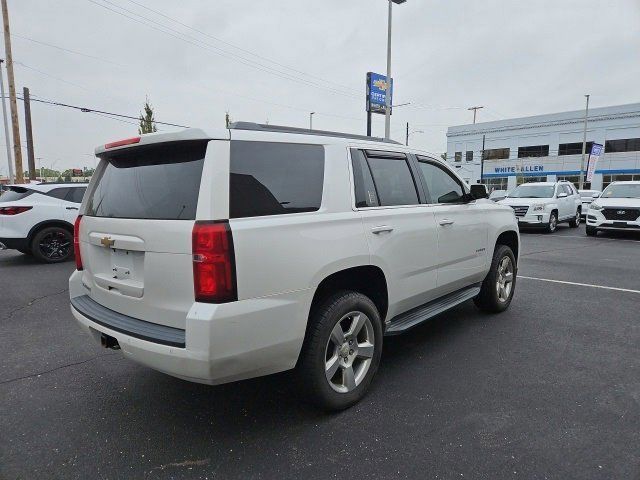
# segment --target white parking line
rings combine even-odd
[[[599,285],[581,283],[566,281],[550,279],[541,278],[518,275],[517,278],[520,279],[524,279],[555,283],[586,287],[603,289],[617,291],[640,294],[640,290],[626,289],[622,288]]]

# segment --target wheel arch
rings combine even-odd
[[[520,262],[519,261],[520,249],[520,240],[518,232],[511,230],[505,230],[498,235],[495,242],[494,251],[500,245],[504,245],[509,247],[513,252],[516,259],[516,263]]]
[[[67,230],[73,235],[73,225],[63,220],[53,219],[55,220],[46,220],[38,223],[31,228],[27,237],[29,245],[31,243],[35,235],[40,231],[45,228],[52,227],[59,227],[63,228]]]

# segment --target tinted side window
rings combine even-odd
[[[11,187],[13,188],[3,191],[0,195],[0,203],[5,202],[10,202],[23,199],[35,193],[31,190],[19,187]]]
[[[68,201],[75,203],[81,203],[83,197],[86,190],[86,187],[78,187],[76,188],[70,188],[65,200]]]
[[[443,168],[433,163],[420,160],[419,163],[420,169],[424,177],[431,203],[461,203],[464,199],[464,191],[461,185],[457,179]]]
[[[352,149],[351,152],[354,177],[354,186],[356,202],[356,207],[360,208],[378,206],[379,204],[370,170],[364,155],[360,150]]]
[[[46,193],[46,195],[55,198],[59,199],[64,200],[67,195],[69,192],[69,188],[56,188]]]
[[[408,164],[406,158],[374,158],[368,157],[367,159],[375,185],[379,200],[381,206],[408,205],[420,204],[413,177]]]
[[[230,179],[230,218],[237,218],[317,211],[320,207],[322,198],[324,174],[324,148],[319,145],[311,145],[241,141],[231,141]]]

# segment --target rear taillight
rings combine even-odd
[[[83,267],[80,249],[80,239],[79,241],[80,226],[82,215],[79,215],[76,219],[74,225],[74,250],[76,266],[76,270],[82,271]]]
[[[139,137],[134,137],[121,140],[105,144],[104,148],[109,149],[127,145],[136,144],[140,142],[141,138],[141,137],[137,136]]]
[[[11,216],[19,214],[27,211],[32,209],[34,207],[30,206],[15,206],[11,207],[0,207],[0,215],[4,215]]]
[[[217,303],[223,303],[237,300],[235,261],[232,233],[229,224],[225,222],[213,222],[197,221],[194,226],[192,236],[193,269],[195,298],[196,302]]]

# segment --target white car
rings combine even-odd
[[[471,298],[484,311],[501,312],[508,307],[514,294],[520,241],[513,210],[488,200],[484,185],[468,186],[447,164],[400,144],[344,134],[241,123],[231,129],[207,132],[195,128],[176,133],[156,133],[112,143],[95,150],[100,162],[90,184],[75,225],[76,269],[69,280],[71,311],[82,327],[105,347],[121,349],[128,358],[168,374],[194,382],[218,384],[296,368],[303,391],[325,408],[344,409],[361,399],[373,379],[381,357],[383,335],[399,334]]]
[[[590,205],[594,199],[599,197],[603,193],[599,190],[584,190],[578,190],[581,197],[582,205],[582,218],[586,218],[586,215]]]
[[[9,185],[0,197],[0,249],[14,249],[28,255],[32,255],[41,262],[56,263],[68,260],[73,256],[73,227],[87,184],[77,183],[49,183],[33,184]]]
[[[596,236],[598,231],[615,230],[625,230],[640,231],[640,181],[621,181],[612,183],[606,187],[602,194],[591,203],[587,216],[586,234],[590,236]]]
[[[582,204],[580,196],[572,183],[565,181],[557,182],[536,182],[521,184],[508,194],[506,198],[499,203],[513,208],[520,227],[534,227],[543,228],[550,233],[556,232],[558,223],[568,222],[571,227],[577,228],[581,220]]]

